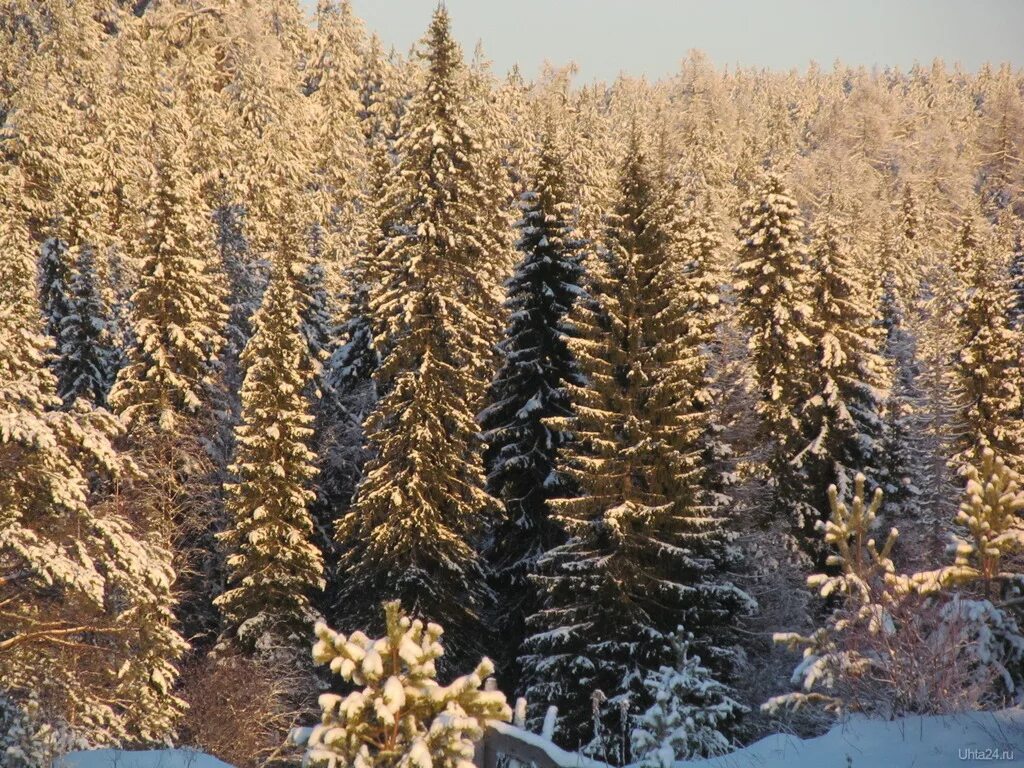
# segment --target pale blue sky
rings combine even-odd
[[[613,78],[619,71],[656,78],[672,73],[689,48],[702,48],[717,65],[747,65],[777,69],[804,68],[812,58],[828,68],[837,57],[850,64],[910,66],[915,61],[930,62],[936,55],[974,70],[984,60],[1024,65],[1024,0],[447,0],[457,36],[468,54],[479,39],[500,74],[517,62],[527,76],[533,76],[545,59],[557,64],[577,61],[583,80]],[[404,51],[423,34],[437,0],[352,0],[355,11],[386,43]],[[316,0],[302,0],[310,9]]]

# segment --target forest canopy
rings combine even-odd
[[[491,673],[510,701],[523,695],[530,728],[556,705],[555,743],[609,763],[656,765],[720,753],[784,727],[812,733],[841,711],[883,716],[995,708],[1019,700],[1024,682],[1021,581],[1024,444],[1024,73],[1000,62],[969,72],[938,60],[907,69],[811,65],[799,73],[720,67],[691,50],[671,77],[578,84],[574,66],[498,77],[481,48],[467,56],[454,39],[443,2],[412,51],[388,51],[343,2],[321,0],[311,21],[295,0],[7,0],[0,2],[0,745],[16,766],[38,766],[75,747],[192,745],[243,768],[302,759],[283,744],[290,728],[323,717],[368,734],[417,696],[445,695],[432,723],[393,741],[452,766],[472,751],[441,709],[464,708],[477,739],[485,719],[511,714],[482,680]],[[400,758],[347,742],[334,753],[382,766]],[[386,710],[337,699],[364,680]],[[415,644],[418,656],[388,656],[390,679],[364,659]],[[316,760],[330,760],[324,719]]]

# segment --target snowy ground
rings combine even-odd
[[[835,727],[824,736],[806,740],[776,734],[729,755],[711,760],[679,762],[677,768],[960,768],[967,766],[989,764],[1024,767],[1024,708],[992,713],[974,713],[948,717],[912,717],[890,722],[855,718]],[[66,756],[55,768],[231,768],[219,760],[188,750],[125,752],[102,750]],[[543,748],[548,755],[566,768],[580,765],[580,758],[546,743]],[[544,739],[535,735],[529,740],[540,746]],[[519,730],[505,725],[502,730]]]
[[[912,717],[889,722],[856,718],[835,727],[823,736],[806,740],[775,734],[742,750],[717,759],[679,763],[677,767],[700,768],[948,768],[987,764],[1024,766],[1024,708],[991,713],[973,713],[948,717]]]
[[[98,750],[71,754],[58,761],[54,768],[232,768],[228,764],[209,756],[197,752],[193,750],[173,750],[127,752],[116,750]]]

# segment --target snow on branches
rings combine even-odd
[[[894,528],[880,548],[871,534],[883,499],[878,489],[869,503],[865,498],[865,476],[857,475],[851,504],[840,501],[834,485],[830,490],[832,516],[819,526],[834,552],[827,561],[838,573],[811,575],[807,582],[821,597],[839,602],[823,626],[808,636],[781,632],[774,639],[794,649],[803,648],[803,659],[792,675],[802,690],[770,699],[763,707],[770,712],[782,706],[820,705],[831,711],[857,710],[887,717],[903,714],[958,711],[998,703],[1014,693],[1024,658],[1024,638],[1007,600],[1020,590],[1017,578],[1000,570],[1000,559],[1024,545],[1024,529],[1019,513],[1024,506],[1017,475],[988,449],[983,450],[981,466],[969,468],[966,498],[956,519],[969,535],[954,542],[955,564],[935,570],[907,575],[896,573],[891,557],[899,533]]]
[[[493,664],[484,657],[472,673],[457,678],[445,686],[436,681],[436,661],[445,653],[440,641],[443,631],[442,627],[403,615],[398,600],[384,604],[386,635],[375,640],[358,631],[346,636],[318,622],[315,631],[318,639],[312,651],[315,662],[326,665],[354,688],[347,696],[328,692],[320,696],[321,723],[298,737],[307,744],[305,764],[334,768],[471,768],[475,742],[481,738],[488,720],[509,721],[512,714],[503,693],[480,688],[486,678],[493,673]]]

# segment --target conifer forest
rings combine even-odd
[[[670,77],[584,82],[573,66],[497,74],[484,49],[462,50],[443,2],[411,51],[388,50],[344,0],[321,0],[312,15],[296,0],[0,0],[0,765],[44,768],[74,750],[194,748],[235,766],[468,768],[487,724],[507,721],[595,762],[656,768],[727,753],[773,733],[820,734],[849,712],[878,719],[1014,708],[1024,700],[1024,70],[996,62],[972,71],[936,59],[906,69],[811,65],[797,72],[716,65],[694,49]]]

